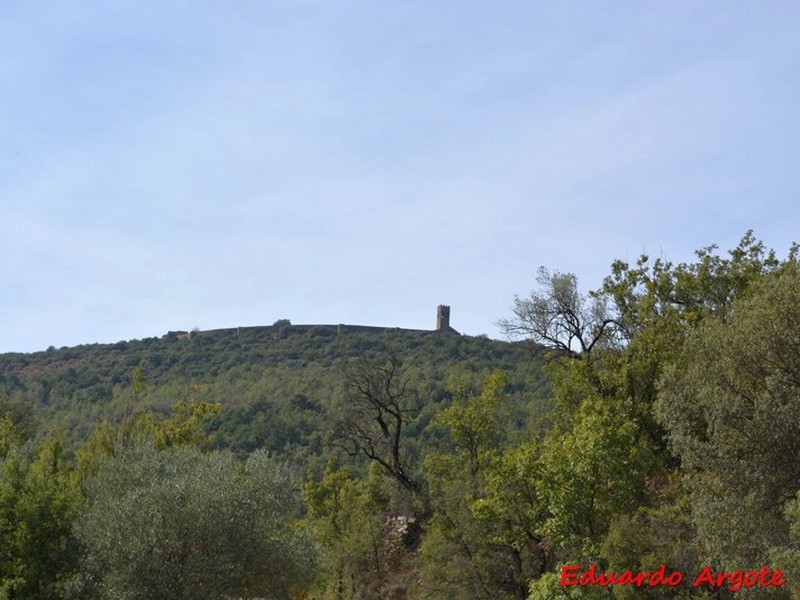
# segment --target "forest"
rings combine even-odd
[[[800,598],[800,268],[797,244],[783,258],[748,232],[731,251],[706,246],[685,264],[642,256],[635,262],[615,261],[599,290],[582,290],[575,275],[542,266],[531,292],[509,299],[509,314],[497,316],[507,341],[443,333],[403,332],[337,334],[324,326],[294,331],[287,318],[271,329],[154,338],[0,356],[0,598],[216,599],[263,598],[337,600],[369,599]]]

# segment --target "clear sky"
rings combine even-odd
[[[285,317],[296,323],[341,323],[433,329],[436,304],[452,305],[452,325],[464,333],[500,337],[495,321],[509,315],[515,294],[528,294],[540,265],[577,275],[584,289],[598,287],[615,257],[633,261],[643,252],[677,261],[690,260],[695,249],[715,243],[727,251],[750,229],[783,257],[800,230],[800,1],[576,1],[296,0],[150,0],[54,1],[3,0],[0,4],[0,319],[0,353],[158,336],[170,330],[268,324]]]

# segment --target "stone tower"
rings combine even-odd
[[[437,308],[437,312],[436,331],[450,331],[450,306],[444,305],[439,305]]]

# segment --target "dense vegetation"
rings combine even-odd
[[[789,597],[800,592],[800,272],[796,247],[782,260],[749,233],[726,255],[711,247],[698,251],[695,262],[678,264],[643,257],[636,263],[615,262],[601,289],[582,293],[574,276],[541,269],[537,286],[501,323],[516,344],[456,335],[401,332],[337,334],[326,328],[277,327],[154,339],[0,356],[0,598],[560,598]],[[562,586],[566,565],[582,572],[593,566],[598,573],[684,573],[675,585]],[[745,573],[767,566],[785,571],[786,585],[762,587]],[[734,574],[719,585],[691,585],[704,568]]]

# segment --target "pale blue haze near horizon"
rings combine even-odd
[[[539,265],[576,274],[584,289],[597,288],[616,257],[633,261],[643,252],[675,261],[691,260],[694,250],[715,243],[727,251],[749,230],[784,257],[800,225],[800,2],[692,2],[180,1],[0,2],[0,195],[2,200],[0,353],[164,335],[168,330],[268,324],[285,317],[296,323],[341,323],[433,329],[437,303],[452,305],[452,325],[461,332],[501,337],[495,321],[510,314],[514,296],[532,290]]]

